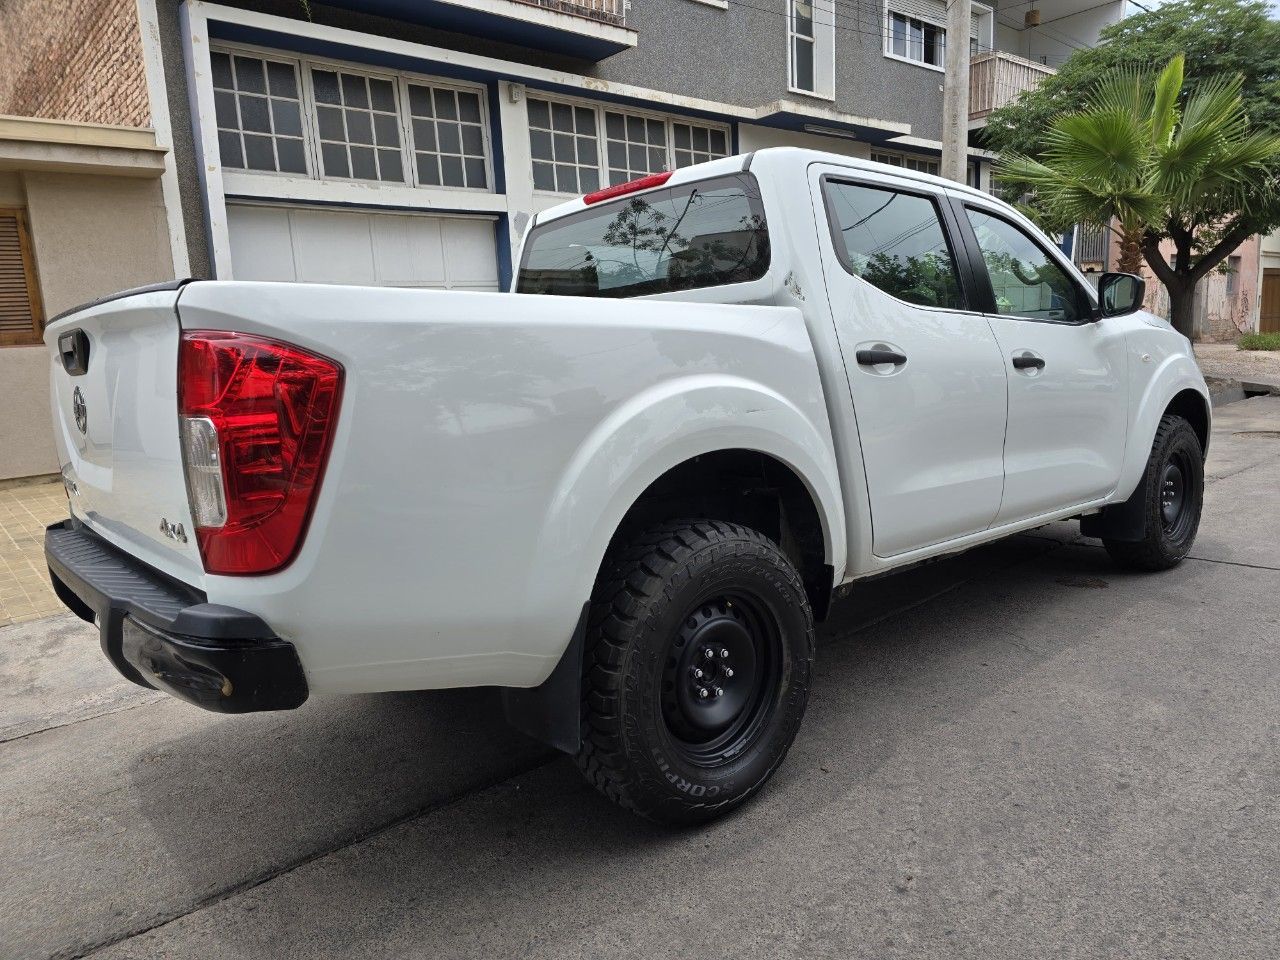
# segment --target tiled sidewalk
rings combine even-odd
[[[41,482],[0,489],[0,626],[37,619],[59,613],[64,609],[52,591],[43,552],[43,534],[46,526],[66,517],[68,511],[66,495],[59,482]]]

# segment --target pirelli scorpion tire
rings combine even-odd
[[[1124,567],[1146,571],[1159,571],[1173,567],[1187,555],[1195,539],[1203,503],[1203,452],[1197,433],[1186,420],[1168,413],[1161,420],[1138,492],[1142,499],[1144,526],[1143,539],[1133,542],[1104,539],[1104,546],[1114,561]]]
[[[660,524],[621,545],[604,561],[589,613],[582,702],[582,745],[576,759],[586,778],[611,800],[653,821],[672,824],[698,823],[721,815],[756,793],[782,762],[797,733],[807,703],[814,648],[813,617],[798,572],[776,544],[754,529],[719,521],[693,520]]]

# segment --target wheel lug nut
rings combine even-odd
[[[709,692],[707,688],[703,687],[699,687],[697,692],[697,696],[701,699],[705,699],[709,696]]]
[[[704,672],[701,668],[693,667],[692,674],[693,678],[697,680],[701,680],[705,676]]]
[[[723,695],[724,691],[721,687],[718,686],[713,689],[713,695],[717,698]]]
[[[722,659],[727,659],[729,655],[729,651],[725,648],[721,648],[719,654]]]
[[[704,651],[704,657],[707,659],[713,659],[715,656],[715,652],[710,648],[706,648]]]
[[[731,667],[726,667],[722,669],[722,674],[725,679],[729,679],[733,677],[734,673]]]

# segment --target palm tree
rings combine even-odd
[[[1054,220],[1085,223],[1113,229],[1121,237],[1122,268],[1134,269],[1138,250],[1169,292],[1173,326],[1190,337],[1195,285],[1248,237],[1274,226],[1259,219],[1263,199],[1276,190],[1276,171],[1280,158],[1280,136],[1249,131],[1239,77],[1217,77],[1194,86],[1183,99],[1183,57],[1179,54],[1154,79],[1148,71],[1121,69],[1101,79],[1078,111],[1058,118],[1048,130],[1042,161],[1011,153],[1000,160],[998,174],[1032,191],[1032,202]],[[1171,238],[1178,254],[1172,266],[1161,256],[1160,243]]]

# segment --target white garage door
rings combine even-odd
[[[229,239],[235,279],[403,286],[490,291],[499,290],[493,219],[298,208],[243,204],[228,205]]]

